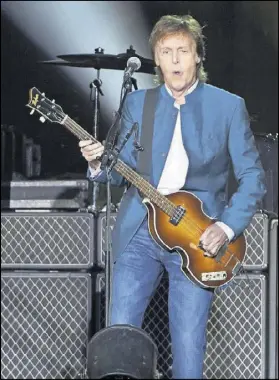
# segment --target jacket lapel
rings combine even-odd
[[[173,135],[177,117],[178,109],[174,107],[174,100],[170,97],[168,98],[160,98],[156,111],[155,117],[154,132],[153,137],[152,160],[152,184],[157,188],[165,164],[170,147]]]

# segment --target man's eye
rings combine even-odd
[[[168,54],[169,52],[170,51],[167,50],[163,51],[163,54]]]

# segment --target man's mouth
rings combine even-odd
[[[173,71],[173,75],[177,76],[181,76],[182,75],[182,71],[176,70],[177,71]]]

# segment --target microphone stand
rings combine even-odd
[[[100,69],[97,69],[97,78],[92,81],[89,86],[92,92],[93,87],[94,89],[94,100],[91,99],[93,103],[93,136],[97,141],[99,138],[99,130],[100,110],[100,101],[99,97],[101,93],[102,97],[104,95],[101,89],[101,86],[102,82],[100,79]],[[97,207],[97,200],[99,193],[99,183],[94,181],[93,180],[92,187],[92,203],[89,207],[92,212],[96,214],[98,210]],[[105,51],[104,50],[100,48],[96,48],[98,49],[95,49],[95,53],[102,53]]]
[[[123,86],[125,90],[124,94],[121,100],[119,108],[115,115],[115,119],[107,134],[104,146],[104,150],[101,161],[101,169],[106,171],[107,185],[107,195],[106,218],[106,233],[105,237],[106,241],[105,272],[105,327],[110,326],[110,304],[112,284],[111,281],[111,276],[113,268],[113,263],[111,259],[112,248],[111,239],[110,210],[111,212],[111,172],[117,161],[120,152],[130,136],[126,137],[120,149],[115,148],[116,138],[120,129],[119,122],[122,114],[122,110],[127,94],[132,91],[132,82],[130,77],[129,79],[124,81]]]

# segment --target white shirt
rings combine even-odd
[[[178,108],[178,113],[175,127],[171,144],[166,161],[157,189],[161,193],[165,195],[168,194],[174,193],[180,190],[185,184],[189,165],[189,160],[183,144],[181,126],[180,105],[174,102],[174,107]],[[234,233],[232,229],[223,222],[216,222],[224,231],[230,240],[234,237]],[[184,95],[187,95],[194,91],[198,84],[198,79],[187,91]],[[166,89],[169,93],[172,97],[172,94],[170,90],[165,83]],[[187,96],[186,99],[187,102]]]
[[[181,119],[180,106],[175,100],[174,105],[178,110],[177,118],[172,140],[168,154],[165,164],[157,189],[159,192],[165,195],[177,192],[182,188],[185,183],[186,178],[189,164],[189,160],[183,144],[181,126]],[[185,95],[191,93],[196,87],[198,83],[198,79],[188,90]],[[165,86],[169,94],[173,96],[170,90],[165,83]]]
[[[172,140],[164,168],[161,175],[157,189],[160,193],[165,195],[177,192],[184,186],[186,180],[189,164],[189,160],[183,144],[181,126],[180,105],[174,101],[174,107],[178,108],[178,113],[175,127]],[[223,222],[216,222],[224,231],[230,240],[234,237],[234,233],[232,229]],[[198,84],[198,79],[187,91],[185,94],[186,95],[192,92],[196,88]],[[94,170],[89,166],[90,171],[92,180],[101,170]],[[170,89],[165,85],[165,86],[170,95],[172,96]],[[186,99],[187,102],[187,96]]]

